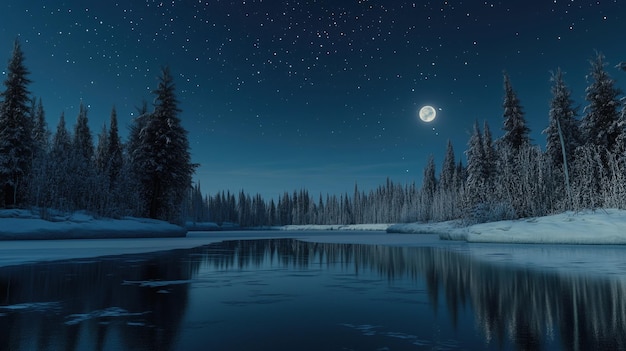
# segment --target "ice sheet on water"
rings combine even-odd
[[[87,313],[75,314],[67,315],[65,323],[67,325],[74,325],[88,320],[102,318],[113,318],[128,317],[141,316],[146,314],[151,313],[151,311],[139,312],[130,312],[122,308],[118,307],[111,307],[101,310],[97,310]]]
[[[10,305],[0,306],[0,310],[11,311],[43,311],[58,309],[61,307],[59,302],[27,302],[23,303]]]
[[[144,281],[132,281],[124,280],[122,284],[123,285],[136,285],[142,287],[162,287],[166,286],[184,284],[188,284],[193,282],[193,280],[180,280],[158,281],[154,280]]]

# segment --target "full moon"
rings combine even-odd
[[[432,106],[426,105],[421,108],[419,112],[419,117],[422,121],[426,122],[430,122],[434,120],[436,117],[436,111]]]

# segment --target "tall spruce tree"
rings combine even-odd
[[[530,144],[530,140],[529,135],[530,129],[527,127],[522,107],[516,93],[513,89],[508,74],[504,72],[504,85],[505,95],[503,105],[504,111],[503,115],[504,119],[503,129],[505,133],[500,140],[501,146],[516,152],[523,146]]]
[[[123,156],[121,138],[120,140],[119,134],[116,109],[113,106],[110,117],[109,130],[107,144],[107,151],[106,153],[108,165],[108,174],[110,184],[115,184],[118,179],[123,166]]]
[[[47,151],[49,147],[50,141],[50,133],[45,117],[45,112],[43,106],[42,100],[40,97],[34,109],[34,120],[32,133],[32,137],[34,144],[36,150],[41,151]]]
[[[615,87],[615,82],[605,69],[604,54],[598,53],[595,59],[591,61],[591,70],[586,79],[591,81],[586,90],[586,100],[590,103],[585,107],[582,122],[583,137],[586,141],[587,145],[595,145],[606,151],[613,151],[618,138],[623,132],[623,128],[619,122],[619,114],[618,109],[620,105],[620,101],[618,97],[621,93],[619,89]]]
[[[94,161],[95,155],[93,139],[88,123],[87,110],[84,104],[81,102],[74,129],[70,158],[70,167],[71,171],[70,176],[74,185],[71,197],[74,209],[79,209],[94,210],[95,200],[95,196],[99,195],[93,191],[96,172],[94,165]]]
[[[147,215],[152,218],[158,218],[170,220],[178,220],[179,214],[185,195],[191,186],[191,178],[195,168],[191,161],[187,132],[182,126],[178,115],[180,111],[175,93],[175,86],[169,70],[166,66],[162,71],[157,88],[154,92],[156,96],[154,112],[146,116],[145,124],[139,134],[138,146],[132,152],[133,161],[136,165],[135,170],[139,171],[139,177],[142,187],[141,192],[146,202]]]
[[[129,154],[131,153],[131,150],[137,150],[140,144],[140,135],[142,130],[145,126],[147,122],[149,116],[148,103],[144,99],[141,106],[137,107],[137,116],[133,119],[129,128],[129,134],[128,139],[126,144],[126,148]]]
[[[50,186],[48,190],[48,195],[47,200],[51,207],[62,210],[70,209],[71,205],[71,189],[74,185],[72,179],[71,167],[72,141],[71,136],[66,126],[64,114],[62,113],[56,127],[56,131],[53,136],[50,154]]]
[[[30,205],[31,204],[41,208],[47,206],[48,200],[45,195],[49,187],[48,182],[50,178],[49,169],[51,165],[49,156],[50,142],[50,134],[47,123],[45,119],[45,115],[41,98],[37,99],[32,99],[32,125],[31,136],[33,143],[32,161],[29,178],[28,191],[30,195],[28,200]]]
[[[467,203],[468,207],[472,208],[476,205],[485,201],[485,186],[487,175],[486,160],[485,151],[482,134],[476,121],[473,128],[473,132],[468,143],[468,147],[465,153],[467,158],[467,182],[466,189]]]
[[[87,110],[83,103],[81,102],[74,130],[73,138],[74,150],[83,162],[89,163],[93,160],[94,154],[94,149],[93,138],[88,123]]]
[[[435,173],[435,166],[434,157],[431,153],[428,158],[427,163],[424,169],[422,186],[421,189],[422,197],[425,205],[429,207],[433,200],[434,195],[437,189],[437,181]]]
[[[26,194],[24,187],[31,165],[33,150],[32,136],[30,129],[32,125],[29,112],[30,94],[27,86],[31,82],[28,78],[29,72],[24,64],[24,56],[19,41],[16,39],[11,57],[9,61],[6,76],[4,83],[5,89],[1,95],[3,100],[0,106],[0,190],[3,194],[2,200],[5,206],[12,206],[19,205],[25,200]]]
[[[440,183],[439,190],[450,191],[454,189],[454,175],[456,166],[454,153],[453,146],[451,140],[448,140],[446,149],[446,153],[444,157],[441,173],[439,179],[440,179]]]
[[[564,163],[563,152],[565,153],[567,163],[571,164],[574,156],[574,151],[580,144],[580,136],[579,123],[576,118],[577,114],[573,101],[571,98],[571,93],[564,81],[563,73],[560,68],[551,76],[552,86],[552,98],[550,102],[549,119],[549,125],[542,133],[546,135],[546,155],[553,165],[560,167]],[[561,142],[561,135],[563,139],[563,146]]]
[[[56,131],[53,137],[51,149],[51,157],[55,159],[63,157],[68,158],[71,151],[71,136],[66,126],[65,117],[64,113],[62,113],[57,124]]]
[[[490,191],[493,186],[493,183],[497,174],[497,157],[496,150],[493,144],[493,139],[488,122],[484,120],[483,129],[483,138],[484,166],[484,170],[485,182]]]
[[[99,173],[108,173],[108,162],[107,158],[108,144],[108,130],[105,123],[102,127],[101,131],[98,135],[98,139],[95,151],[95,166]]]

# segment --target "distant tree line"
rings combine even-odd
[[[179,221],[183,202],[191,183],[195,165],[191,163],[187,135],[178,116],[179,111],[173,80],[168,68],[163,68],[155,92],[154,110],[149,111],[146,103],[139,109],[139,116],[133,120],[128,141],[124,144],[119,137],[116,109],[112,108],[109,125],[104,125],[95,145],[88,123],[88,112],[82,101],[72,132],[67,129],[64,113],[60,117],[55,132],[51,133],[47,126],[42,100],[33,98],[28,89],[30,82],[20,44],[16,39],[6,73],[0,106],[0,207],[37,207],[45,217],[50,209],[63,211],[86,210],[98,215],[112,217],[137,216]]]
[[[192,221],[234,222],[246,226],[301,224],[337,224],[461,220],[467,223],[472,223],[546,215],[570,210],[593,209],[605,207],[626,209],[626,110],[620,90],[607,71],[604,55],[598,54],[591,62],[586,91],[586,105],[582,111],[575,105],[561,69],[552,72],[552,96],[548,113],[548,126],[542,132],[546,138],[545,150],[532,143],[523,108],[508,75],[504,72],[503,135],[495,141],[487,121],[481,125],[476,121],[465,150],[466,164],[456,160],[452,143],[448,142],[441,170],[437,176],[435,162],[431,154],[425,167],[421,187],[411,184],[402,186],[389,181],[370,192],[361,192],[356,185],[353,194],[312,196],[305,190],[283,194],[277,201],[264,199],[259,195],[251,196],[242,191],[237,194],[220,192],[211,196],[202,194],[199,184],[190,189],[184,211]],[[619,68],[626,69],[626,64],[619,64]]]

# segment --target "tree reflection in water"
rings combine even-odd
[[[199,274],[208,271],[233,272],[254,272],[270,265],[301,270],[350,272],[356,276],[366,272],[387,280],[392,287],[395,281],[409,280],[424,282],[427,288],[427,300],[433,310],[445,304],[450,323],[458,329],[477,327],[489,348],[542,349],[548,344],[568,350],[626,350],[626,288],[625,279],[568,274],[491,264],[443,247],[395,247],[372,245],[310,243],[287,239],[263,240],[228,241],[190,250],[178,250],[168,252],[26,265],[0,268],[0,350],[91,349],[175,350],[183,328],[186,310],[203,307],[189,305],[189,292]],[[473,311],[475,326],[462,325],[458,315],[468,308]]]

